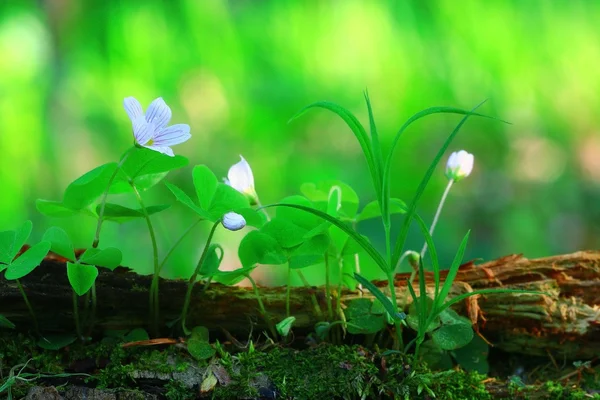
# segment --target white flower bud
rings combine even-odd
[[[463,150],[457,152],[453,152],[448,159],[445,173],[448,179],[453,180],[457,182],[466,177],[469,176],[472,171],[474,162],[474,156],[471,154]]]
[[[241,215],[234,212],[229,212],[224,215],[222,219],[222,225],[227,229],[231,231],[236,231],[241,229],[246,226],[246,222],[245,218]]]
[[[227,179],[224,179],[225,183],[247,196],[252,206],[258,204],[258,196],[255,190],[253,173],[247,161],[240,155],[241,161],[233,165],[229,170]]]

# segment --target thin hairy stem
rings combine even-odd
[[[149,300],[151,316],[151,326],[152,332],[155,337],[158,336],[159,304],[159,266],[157,242],[155,232],[151,220],[140,193],[136,186],[131,182],[131,186],[141,207],[148,228],[153,250],[153,258],[154,272],[152,280]]]
[[[37,319],[32,306],[24,289],[19,280],[17,278],[16,282],[20,292],[28,309],[34,323],[34,325],[36,332],[39,336],[41,336]]]
[[[259,305],[259,309],[263,316],[274,339],[278,336],[275,328],[269,315],[267,312],[261,297],[256,283],[249,273],[246,276],[250,282],[252,286]]]
[[[190,303],[192,291],[194,286],[196,282],[197,277],[206,257],[208,253],[209,248],[216,229],[221,221],[219,220],[213,224],[213,226],[209,234],[204,248],[198,263],[193,273],[188,282],[188,286],[183,307],[181,317],[181,322],[183,331],[187,334],[186,319]]]
[[[329,320],[333,319],[333,310],[331,298],[330,277],[330,273],[329,258],[327,252],[324,256],[325,266],[325,290],[328,315]]]
[[[320,318],[322,318],[322,312],[315,294],[311,292],[311,299],[316,315]],[[298,275],[306,288],[310,288],[311,286],[304,275],[300,269],[297,270]]]
[[[290,306],[291,286],[291,268],[288,261],[288,269],[286,295],[286,317],[290,317]]]
[[[101,228],[103,223],[106,201],[108,195],[112,184],[115,178],[119,172],[122,166],[127,159],[131,153],[135,149],[135,145],[126,152],[114,171],[109,180],[106,188],[102,196],[100,204],[100,210],[98,214],[98,220],[96,230],[92,247],[97,248],[99,244],[99,240]]]

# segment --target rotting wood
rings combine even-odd
[[[510,294],[497,294],[481,296],[462,302],[455,307],[457,311],[472,318],[475,328],[498,348],[511,352],[538,355],[550,353],[555,356],[573,359],[589,359],[600,354],[600,251],[582,251],[570,254],[529,260],[521,255],[512,255],[478,265],[471,262],[461,265],[449,297],[473,290],[495,287],[538,290],[550,295]],[[216,332],[221,328],[238,335],[245,335],[252,329],[265,329],[265,323],[259,312],[254,294],[250,288],[225,286],[214,283],[203,293],[201,284],[195,285],[187,326],[203,325]],[[148,318],[148,293],[151,277],[139,275],[121,267],[112,272],[101,269],[96,283],[98,302],[96,329],[125,329],[144,326]],[[50,254],[40,267],[21,281],[33,306],[42,330],[56,332],[73,331],[72,299],[63,258]],[[311,329],[319,320],[311,301],[311,294],[316,294],[323,310],[326,306],[322,288],[297,287],[291,291],[291,313],[297,318],[294,326],[296,330]],[[15,282],[0,279],[0,313],[16,324],[18,329],[32,329],[32,321]],[[178,317],[184,299],[186,281],[162,280],[160,286],[161,314],[165,322]],[[260,288],[267,310],[275,322],[285,318],[285,287]],[[404,309],[410,301],[405,284],[409,274],[396,274],[395,285],[399,305]],[[343,291],[342,304],[361,296],[370,297],[369,292]],[[433,290],[433,275],[426,273],[428,292]],[[384,289],[387,284],[377,280],[376,285]],[[442,271],[442,281],[447,273]]]

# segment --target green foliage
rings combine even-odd
[[[72,334],[49,334],[51,335],[46,335],[38,340],[36,344],[41,348],[47,350],[58,350],[67,346],[73,343],[77,340],[77,336]]]
[[[124,341],[127,342],[132,342],[148,340],[149,336],[146,330],[142,328],[135,328],[128,332],[124,337]]]
[[[378,310],[374,310],[374,304],[370,299],[364,298],[360,298],[351,301],[347,305],[347,307],[344,311],[345,317],[348,323],[347,328],[348,332],[352,334],[367,334],[376,333],[383,329],[386,323],[385,316]]]
[[[20,279],[33,271],[39,265],[50,250],[50,243],[43,241],[31,247],[15,260],[6,267],[5,278],[8,280],[13,280]]]
[[[85,251],[81,256],[79,260],[80,263],[104,267],[113,270],[121,264],[122,258],[122,254],[120,250],[112,247],[109,247],[104,249],[90,248]]]
[[[15,328],[15,325],[9,320],[4,316],[0,314],[0,328],[4,328],[13,329]]]
[[[112,203],[105,203],[103,218],[105,220],[120,223],[128,222],[128,221],[139,218],[146,218],[143,209],[135,209]],[[148,215],[152,215],[168,209],[171,205],[155,205],[146,207],[146,211]],[[96,207],[96,215],[97,213],[99,216],[102,205],[98,204]]]
[[[220,265],[222,261],[224,254],[224,250],[220,245],[216,244],[211,244],[207,250],[207,254],[199,270],[199,275],[208,277],[212,276],[217,272]]]
[[[252,268],[258,264],[271,264],[276,265],[285,263],[287,259],[283,249],[276,239],[271,236],[260,231],[250,231],[242,240],[238,249],[238,256],[244,268]]]
[[[287,337],[296,319],[293,315],[284,319],[278,323],[276,325],[276,329],[280,336],[285,337]]]
[[[73,246],[70,239],[67,234],[62,228],[56,227],[51,227],[43,234],[43,240],[50,242],[51,246],[50,250],[59,255],[75,263],[76,258]]]
[[[192,330],[191,337],[187,341],[187,347],[188,351],[195,359],[200,360],[204,360],[212,358],[215,355],[216,351],[213,346],[210,345],[209,341],[209,337],[208,330],[204,327],[200,326],[196,327]]]
[[[67,274],[69,282],[77,295],[82,296],[93,286],[98,275],[98,269],[92,265],[85,265],[71,262],[67,262]]]

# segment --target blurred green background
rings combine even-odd
[[[222,177],[242,153],[253,167],[257,190],[264,205],[298,192],[302,183],[338,178],[356,188],[363,203],[375,199],[362,154],[349,129],[333,114],[316,110],[289,124],[288,119],[303,106],[316,100],[331,100],[348,107],[367,125],[362,91],[368,87],[385,152],[400,125],[413,113],[430,106],[443,105],[469,108],[488,98],[481,111],[513,123],[509,125],[478,118],[469,120],[450,150],[468,149],[476,158],[473,175],[453,187],[434,237],[443,263],[449,264],[466,229],[473,229],[466,258],[492,259],[514,252],[536,257],[597,247],[600,215],[600,2],[587,1],[466,1],[375,1],[124,1],[27,0],[0,3],[0,185],[0,230],[14,229],[26,218],[34,221],[34,241],[51,225],[64,226],[79,248],[91,245],[95,223],[92,219],[51,220],[36,213],[35,198],[59,200],[67,183],[100,164],[117,160],[132,142],[130,122],[122,107],[123,97],[134,96],[145,106],[161,95],[173,110],[173,123],[189,123],[192,130],[192,140],[174,149],[195,164],[205,163]],[[459,120],[457,116],[437,116],[418,121],[404,136],[393,166],[392,193],[408,202],[441,143]],[[124,263],[144,273],[151,271],[151,248],[143,220],[120,226],[107,222],[102,238],[103,246],[117,245],[125,251]],[[192,221],[193,216],[179,204],[155,217],[162,255]],[[189,275],[206,237],[201,228],[176,253],[164,274],[172,277]],[[426,220],[431,220],[446,182],[441,164],[418,209]],[[224,268],[238,268],[235,247],[244,234],[219,231],[216,239],[227,246]],[[149,205],[172,200],[172,195],[161,185],[144,194]],[[277,268],[269,267],[255,271],[259,282],[281,284]],[[374,222],[359,226],[383,249],[381,224]],[[190,168],[170,174],[168,180],[190,189]],[[420,249],[423,239],[414,230],[409,247]],[[323,273],[313,270],[309,280],[318,283]]]

